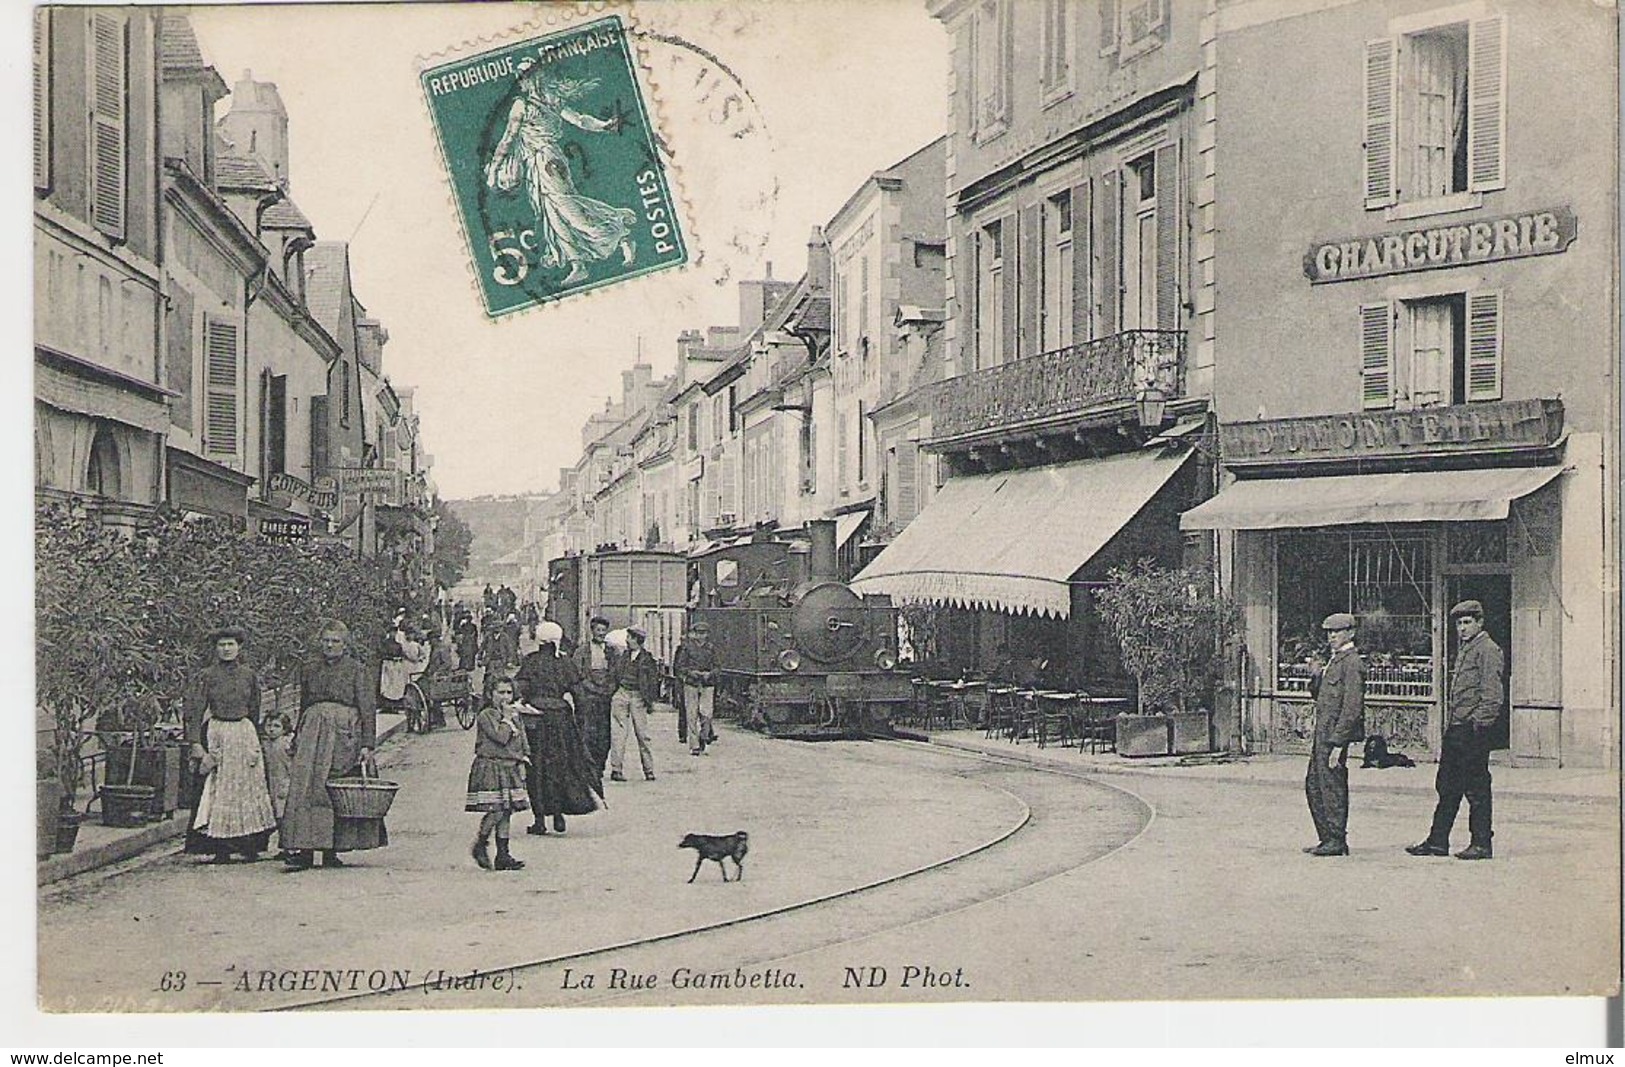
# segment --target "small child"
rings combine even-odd
[[[507,678],[498,678],[492,685],[491,704],[481,710],[476,720],[476,749],[468,780],[465,810],[484,813],[470,854],[482,869],[517,870],[526,866],[510,854],[510,820],[513,812],[526,810],[530,806],[526,789],[525,766],[530,757],[525,735],[514,704],[514,682]],[[488,843],[494,831],[497,853],[494,866],[488,852]]]
[[[289,792],[292,752],[292,722],[285,713],[275,713],[265,719],[262,725],[262,747],[268,787],[274,815],[279,827],[279,846],[280,842],[280,829]],[[283,849],[278,858],[287,859],[287,852]]]

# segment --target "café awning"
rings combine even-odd
[[[887,593],[900,603],[934,603],[1063,617],[1071,612],[1070,578],[1149,503],[1192,453],[1169,456],[1161,450],[1144,450],[1111,457],[950,479],[931,502],[851,583],[857,593]]]
[[[1563,472],[1560,466],[1465,470],[1444,470],[1238,481],[1180,517],[1181,529],[1252,530],[1317,527],[1371,523],[1405,523],[1443,521],[1490,521],[1507,519],[1511,502],[1541,488]]]

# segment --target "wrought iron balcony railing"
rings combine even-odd
[[[1157,389],[1166,400],[1183,397],[1185,334],[1180,331],[1134,330],[1121,333],[945,380],[935,385],[931,396],[932,436],[941,439],[1055,418],[1133,401],[1149,389]]]

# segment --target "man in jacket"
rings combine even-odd
[[[1481,602],[1469,599],[1452,607],[1450,615],[1456,627],[1459,646],[1446,697],[1449,717],[1436,776],[1437,803],[1427,839],[1405,850],[1414,856],[1444,856],[1449,854],[1449,837],[1464,795],[1469,805],[1470,844],[1455,856],[1462,860],[1492,859],[1492,800],[1489,761],[1493,729],[1504,707],[1503,652],[1483,629],[1483,610]]]
[[[612,737],[610,756],[611,781],[626,781],[623,771],[628,730],[635,735],[645,780],[655,780],[654,763],[648,739],[647,715],[659,694],[661,677],[659,664],[644,647],[646,637],[642,630],[630,627],[627,631],[627,650],[612,660],[612,671],[615,687],[611,703]]]
[[[590,639],[581,643],[572,656],[580,680],[576,693],[576,709],[579,727],[600,780],[606,767],[611,745],[611,699],[615,687],[611,675],[612,651],[604,640],[611,627],[608,619],[596,615],[589,622]]]
[[[1303,851],[1318,857],[1347,855],[1349,851],[1346,837],[1349,799],[1347,761],[1348,744],[1364,738],[1363,702],[1365,669],[1354,642],[1357,623],[1354,615],[1335,612],[1321,623],[1331,650],[1331,658],[1312,687],[1315,695],[1315,720],[1313,744],[1306,779],[1306,797],[1320,842]]]
[[[701,619],[690,628],[675,652],[672,666],[682,689],[687,719],[687,738],[692,755],[702,755],[708,742],[714,736],[712,724],[717,662],[715,648],[709,642],[710,625]]]

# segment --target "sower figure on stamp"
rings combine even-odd
[[[611,651],[605,640],[610,628],[609,619],[595,615],[590,621],[590,639],[577,646],[573,657],[579,680],[575,704],[579,725],[601,785],[610,750],[611,730],[611,702],[614,686],[611,676]]]
[[[1312,749],[1306,779],[1306,797],[1320,842],[1303,850],[1318,857],[1347,855],[1348,783],[1347,759],[1348,745],[1364,738],[1363,706],[1365,667],[1355,647],[1356,618],[1349,613],[1334,613],[1321,623],[1331,650],[1331,658],[1311,685],[1315,699],[1315,720]]]
[[[1483,631],[1483,605],[1474,599],[1455,604],[1450,614],[1457,630],[1459,644],[1456,661],[1449,682],[1447,701],[1449,717],[1436,776],[1437,802],[1428,838],[1405,850],[1415,856],[1448,856],[1449,838],[1464,795],[1469,805],[1470,844],[1455,857],[1468,860],[1489,859],[1493,856],[1491,775],[1489,765],[1493,729],[1504,707],[1503,650]]]
[[[570,286],[586,278],[589,263],[605,259],[619,248],[625,265],[632,265],[636,251],[630,234],[638,216],[629,208],[617,207],[577,193],[563,145],[566,124],[588,132],[616,132],[621,126],[619,117],[600,119],[574,110],[568,103],[598,85],[595,80],[585,82],[549,77],[535,59],[527,56],[518,63],[519,96],[512,104],[504,131],[486,170],[486,185],[508,192],[522,183],[536,218],[536,241],[543,267],[569,267],[560,285]]]

